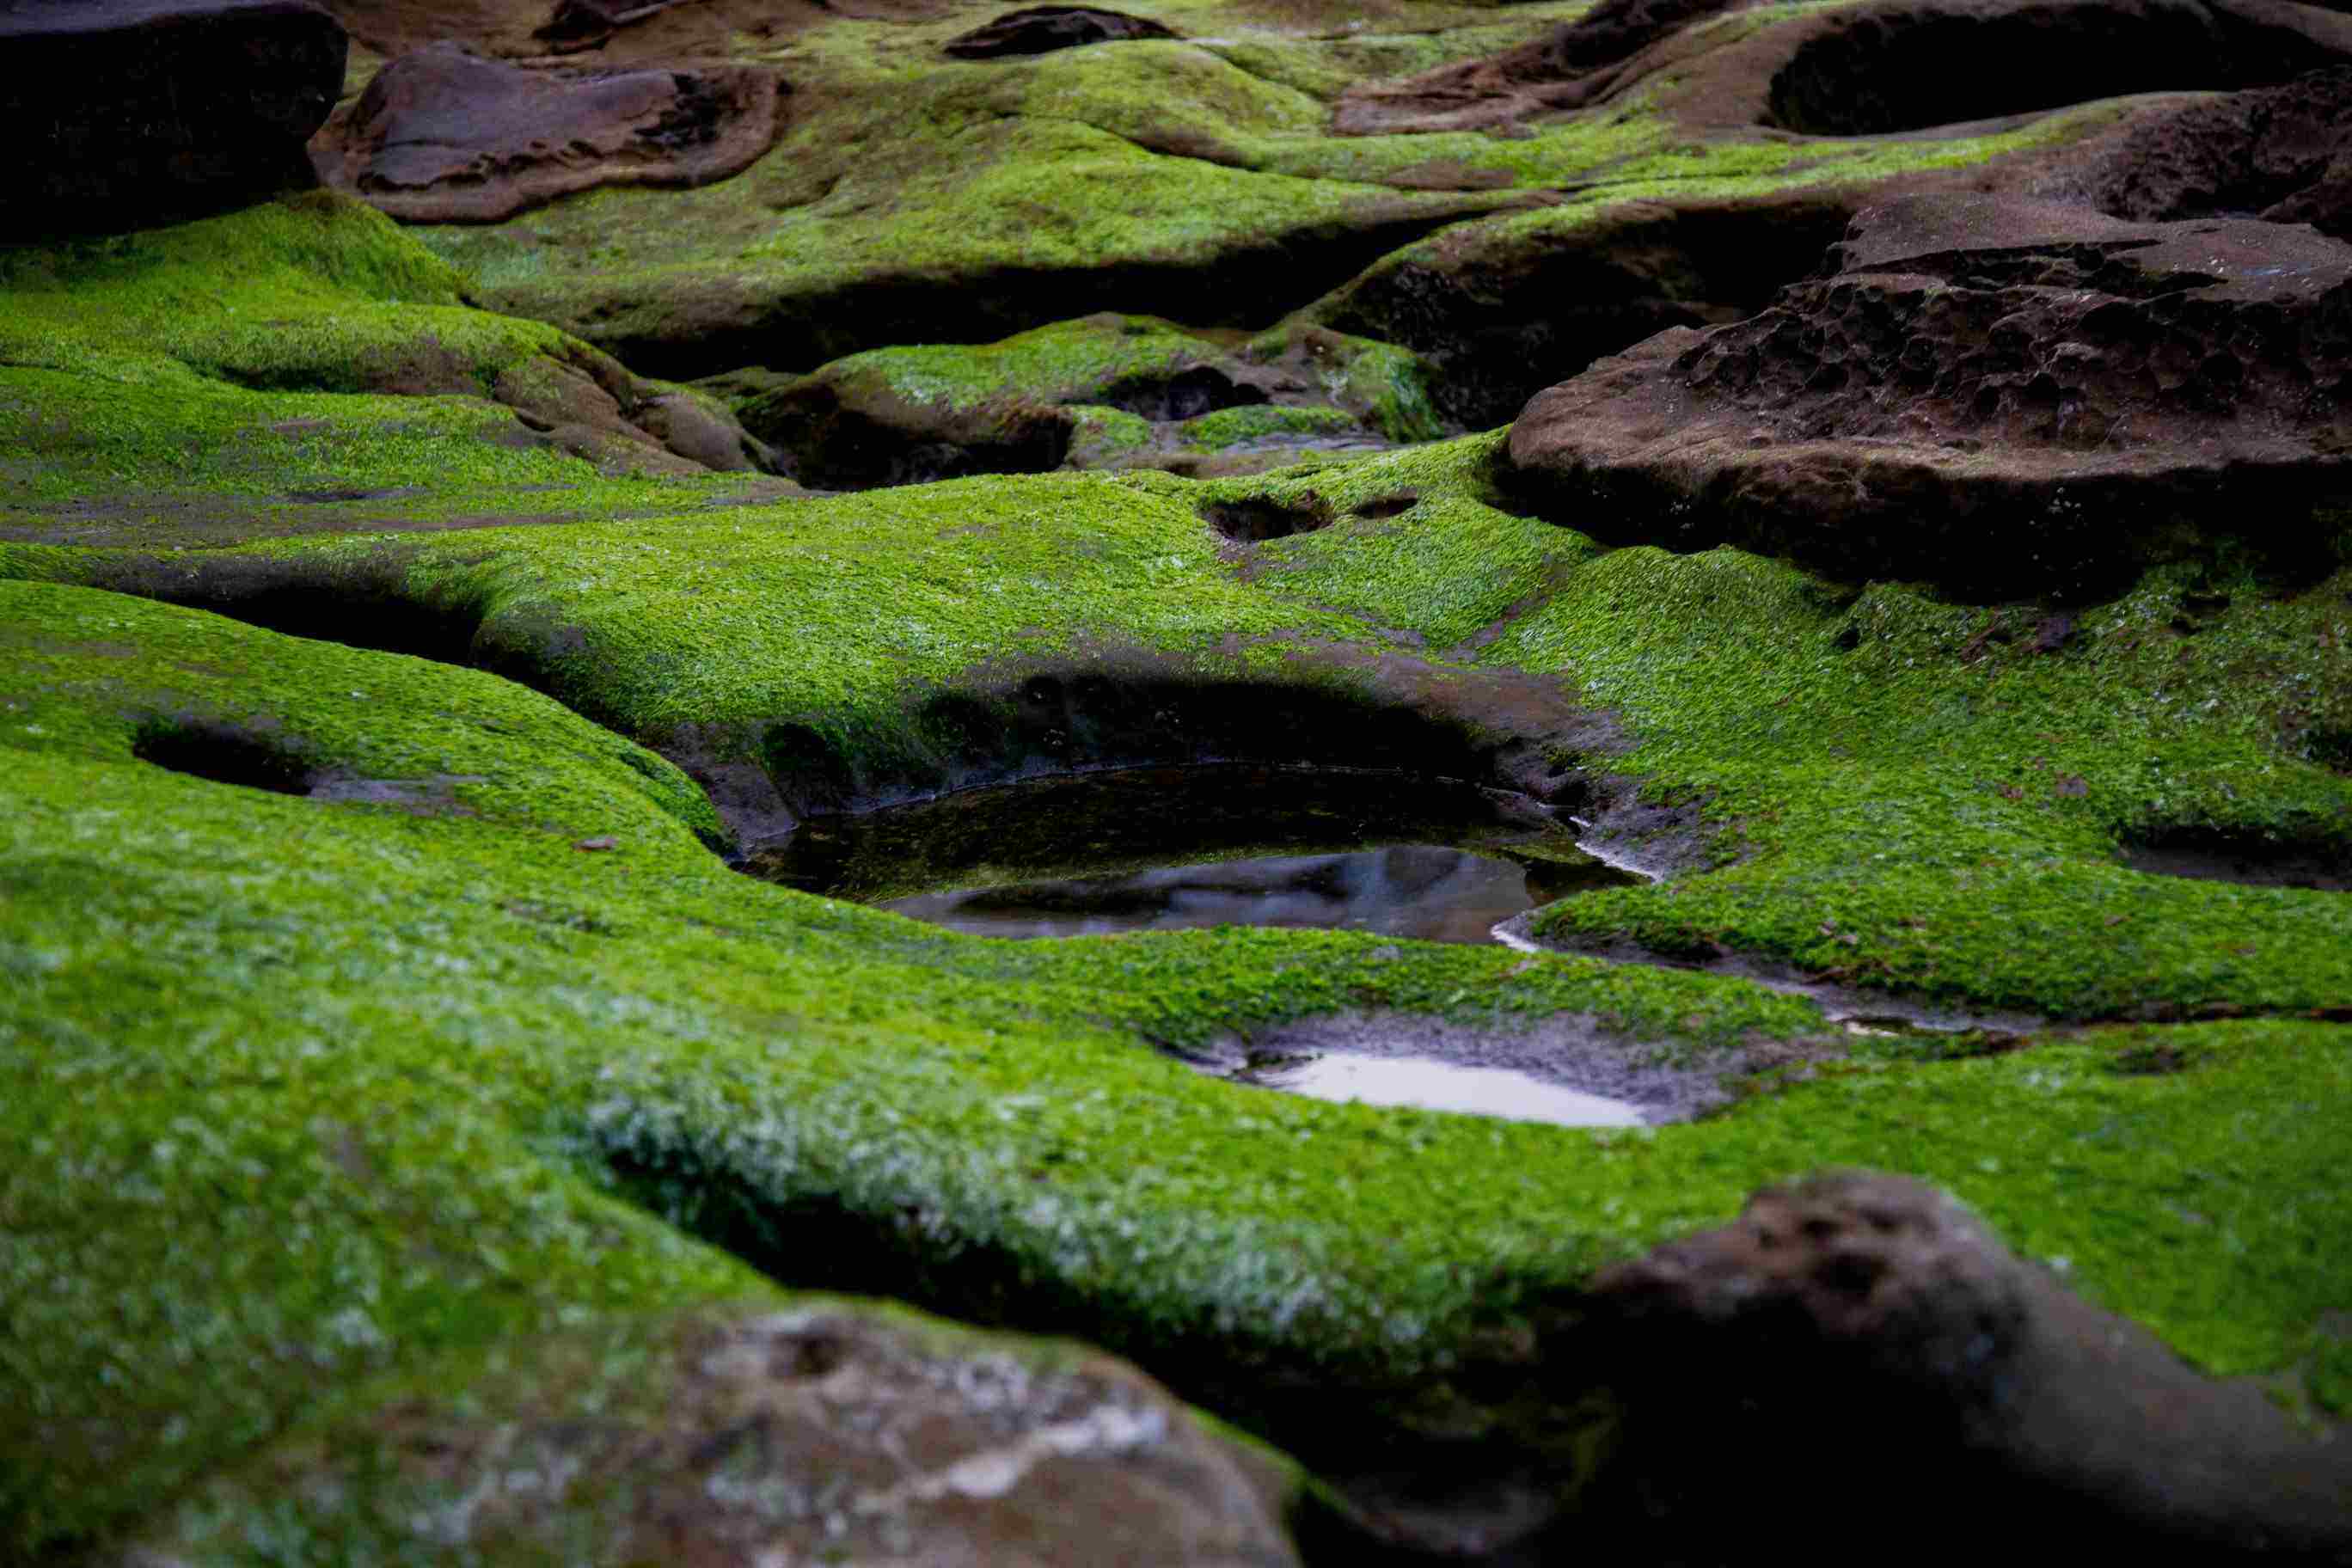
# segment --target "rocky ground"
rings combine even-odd
[[[2293,0],[1843,0],[1802,4],[1163,0],[1110,10],[916,0],[24,0],[0,7],[0,102],[19,153],[0,191],[0,1563],[1661,1563],[2121,1552],[2162,1562],[2352,1563],[2352,15]],[[1537,910],[1513,947],[1245,928],[1023,943],[971,939],[739,873],[800,819],[1097,767],[1212,760],[1396,769],[1496,785],[1575,813],[1605,855],[1657,874]],[[1675,1086],[1696,1120],[1600,1131],[1305,1100],[1193,1070],[1334,1032]]]

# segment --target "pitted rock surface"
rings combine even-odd
[[[323,177],[396,217],[410,222],[497,221],[559,196],[609,184],[700,185],[737,174],[768,150],[778,133],[782,81],[772,70],[737,66],[581,72],[529,69],[478,57],[446,42],[405,55],[379,73],[354,107],[320,138],[314,153]]]
[[[0,181],[0,238],[51,233],[130,230],[238,206],[275,191],[313,184],[302,146],[332,109],[342,80],[347,46],[342,27],[310,0],[12,0],[0,7],[0,123],[10,127],[12,157]]]
[[[2305,227],[2234,219],[2138,226],[2059,205],[1974,197],[1918,197],[1871,208],[1855,220],[1825,276],[1795,285],[1756,318],[1707,331],[1669,331],[1534,398],[1513,428],[1508,452],[1517,478],[1552,514],[1613,539],[1694,550],[1725,542],[1797,558],[1834,574],[1924,577],[1968,593],[2089,594],[2224,533],[2296,563],[2312,510],[2352,495],[2352,249]]]
[[[944,46],[945,52],[961,58],[978,59],[1034,55],[1098,43],[1177,37],[1172,29],[1150,19],[1099,8],[1041,5],[1010,11],[989,24],[959,36]]]
[[[2088,146],[2053,177],[2053,194],[2074,195],[2109,215],[2135,220],[2168,220],[2249,213],[2277,223],[2306,223],[2335,237],[2352,239],[2352,65],[2311,73],[2285,85],[2198,101],[2137,117],[2116,132]]]
[[[654,1562],[695,1568],[749,1563],[926,1564],[928,1568],[1042,1568],[1128,1563],[1215,1568],[1285,1568],[1297,1560],[1278,1517],[1288,1481],[1272,1465],[1209,1434],[1165,1392],[1111,1357],[843,1308],[690,1319],[665,1328],[586,1333],[543,1343],[508,1373],[479,1379],[466,1401],[410,1398],[318,1439],[280,1447],[127,1556],[146,1568],[206,1559],[220,1517],[203,1504],[261,1492],[314,1529],[342,1528],[425,1552],[614,1565]]]
[[[1932,1513],[1938,1522],[1926,1559],[1940,1563],[1982,1552],[2032,1520],[2036,1552],[2086,1543],[2154,1552],[2159,1562],[2352,1562],[2352,1447],[2297,1429],[2253,1385],[2208,1380],[2141,1329],[2076,1297],[2048,1267],[2014,1256],[1981,1220],[1947,1194],[1906,1177],[1846,1171],[1759,1191],[1732,1225],[1664,1246],[1596,1279],[1602,1332],[1620,1334],[1621,1390],[1630,1411],[1629,1458],[1643,1478],[1650,1505],[1731,1537],[1754,1528],[1754,1507],[1833,1475],[1850,1539]]]

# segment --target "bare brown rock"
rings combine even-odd
[[[2336,237],[2352,239],[2352,66],[2314,72],[2287,84],[2164,108],[2140,116],[2063,162],[2047,184],[2051,194],[2082,200],[2109,215],[2137,220],[2174,220],[2221,215],[2250,215],[2282,223],[2307,223]]]
[[[1612,539],[1693,549],[1725,543],[1799,559],[1834,575],[1925,577],[1967,594],[2074,596],[2099,592],[2157,561],[2193,554],[2228,535],[2301,572],[2314,510],[2352,495],[2352,247],[2302,227],[2237,219],[2138,226],[2055,205],[1948,195],[1892,202],[1858,216],[1826,275],[1789,288],[1769,310],[1727,327],[1667,331],[1534,398],[1512,430],[1509,461],[1532,497],[1553,515]]]
[[[1621,1392],[1629,1407],[1628,1455],[1664,1529],[1699,1539],[1695,1561],[1743,1542],[1790,1496],[1832,1493],[1843,1543],[1904,1537],[1906,1561],[1980,1561],[1987,1551],[2022,1551],[2028,1562],[2059,1561],[2075,1550],[2162,1563],[2352,1562],[2352,1446],[2300,1431],[2254,1386],[2207,1379],[2141,1329],[2082,1300],[2046,1267],[2018,1258],[1956,1199],[1906,1177],[1843,1172],[1759,1192],[1732,1225],[1662,1247],[1595,1282],[1607,1330],[1620,1334]],[[1831,1544],[1827,1561],[1863,1560]]]
[[[529,69],[478,57],[454,44],[436,44],[404,56],[379,73],[352,110],[313,149],[323,177],[397,217],[411,222],[498,221],[564,195],[609,184],[701,185],[740,172],[773,144],[783,84],[774,71],[751,67],[708,65],[689,68],[614,70]]]
[[[0,237],[141,228],[241,205],[276,192],[315,184],[302,146],[332,109],[344,70],[347,38],[333,18],[307,0],[13,0],[0,8],[0,118],[12,142],[5,174],[0,174]]]

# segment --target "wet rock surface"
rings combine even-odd
[[[2303,227],[2236,219],[2136,226],[2067,206],[1969,197],[1923,197],[1888,204],[1856,218],[1827,276],[1791,287],[1770,310],[1734,326],[1665,333],[1534,399],[1513,428],[1510,457],[1529,489],[1598,532],[1692,549],[1727,542],[1797,558],[1834,574],[1925,577],[1972,594],[2093,595],[2221,535],[2275,556],[2286,574],[2322,570],[2305,519],[2351,491],[2352,247]]]
[[[412,222],[494,222],[565,195],[610,184],[698,185],[735,174],[768,150],[776,137],[782,81],[776,73],[755,67],[709,66],[665,70],[533,71],[475,55],[457,43],[437,43],[402,57],[378,74],[346,118],[340,117],[315,151],[321,175],[394,216]]]
[[[100,232],[228,210],[281,190],[313,184],[301,149],[333,108],[342,79],[348,40],[334,18],[307,0],[18,0],[0,10],[0,119],[12,139],[9,173],[0,176],[0,241],[65,233]]]
[[[1753,1510],[1827,1468],[1840,1477],[1848,1529],[1887,1529],[1956,1494],[1972,1500],[1966,1518],[1946,1518],[1929,1555],[1939,1563],[1979,1554],[2031,1518],[2038,1550],[2129,1548],[2167,1561],[2338,1563],[2352,1555],[2352,1453],[2297,1427],[2254,1384],[2214,1383],[2186,1366],[2145,1331],[2084,1300],[2044,1264],[2017,1257],[1956,1199],[1914,1180],[1867,1173],[1832,1173],[1758,1193],[1733,1225],[1673,1243],[1598,1277],[1594,1297],[1621,1347],[1629,1450],[1664,1544],[1687,1544],[1692,1561],[1713,1561],[1752,1528]]]
[[[519,1372],[479,1378],[464,1402],[416,1397],[346,1423],[327,1439],[277,1450],[116,1561],[146,1568],[205,1560],[226,1544],[209,1525],[245,1491],[285,1497],[289,1529],[353,1531],[397,1549],[521,1557],[548,1552],[589,1563],[797,1562],[1040,1567],[1124,1561],[1235,1568],[1286,1568],[1299,1561],[1282,1521],[1290,1479],[1266,1458],[1211,1435],[1165,1392],[1111,1357],[902,1321],[847,1305],[690,1318],[671,1325],[562,1336],[533,1347]],[[407,1505],[371,1514],[357,1479],[371,1468],[396,1475]],[[632,1341],[636,1376],[618,1384],[604,1372],[617,1338]]]

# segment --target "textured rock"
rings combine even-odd
[[[1830,8],[1747,29],[1699,30],[1695,25],[1742,7],[1717,0],[1655,0],[1605,5],[1538,40],[1490,57],[1349,91],[1336,115],[1337,130],[1365,133],[1495,127],[1610,101],[1639,83],[1656,82],[1660,103],[1684,121],[1732,131],[1762,124],[1819,136],[1880,134],[1987,120],[2131,92],[2257,87],[2352,58],[2352,18],[2288,0],[1897,0]]]
[[[1033,55],[1097,43],[1176,37],[1171,29],[1147,18],[1097,8],[1040,5],[1008,12],[992,22],[955,37],[943,47],[949,55],[973,59]]]
[[[626,1330],[575,1334],[509,1357],[520,1371],[478,1377],[458,1396],[415,1395],[272,1453],[194,1505],[121,1560],[148,1567],[210,1560],[254,1494],[283,1500],[282,1524],[326,1541],[481,1554],[493,1561],[702,1564],[811,1562],[1012,1568],[1130,1563],[1224,1568],[1276,1568],[1297,1561],[1279,1518],[1289,1480],[1277,1464],[1206,1434],[1169,1394],[1108,1355],[963,1331],[845,1305],[753,1316],[699,1315],[652,1332]]]
[[[2207,1380],[2142,1330],[2075,1297],[2050,1269],[2011,1254],[1982,1222],[1945,1194],[1904,1177],[1843,1172],[1759,1192],[1731,1226],[1664,1246],[1595,1281],[1606,1331],[1622,1333],[1620,1384],[1632,1416],[1629,1454],[1665,1525],[1727,1544],[1751,1536],[1761,1509],[1812,1486],[1832,1486],[1846,1540],[1937,1522],[1922,1551],[1937,1563],[1983,1552],[2032,1522],[2035,1558],[2067,1546],[2153,1552],[2158,1561],[2352,1561],[2352,1448],[2297,1431],[2256,1386]]]
[[[1723,542],[1791,556],[1837,574],[1927,577],[1966,593],[2091,594],[2225,534],[2243,540],[2297,571],[2312,510],[2352,492],[2352,247],[2305,228],[2237,219],[2138,226],[2063,206],[1963,196],[1892,202],[1857,217],[1826,276],[1793,286],[1755,319],[1704,331],[1669,331],[1534,398],[1513,428],[1508,452],[1517,476],[1551,514],[1609,537],[1692,549]]]
[[[10,128],[8,172],[0,177],[0,235],[139,227],[236,206],[274,191],[315,183],[302,158],[303,144],[332,109],[345,69],[346,39],[341,26],[309,0],[15,0],[0,8],[0,124]]]
[[[1344,134],[1368,134],[1483,128],[1509,122],[1527,116],[1575,109],[1601,96],[1625,78],[1625,64],[1643,49],[1691,23],[1731,8],[1738,0],[1607,0],[1539,39],[1488,57],[1441,67],[1401,80],[1363,84],[1346,92],[1335,114],[1334,128]]]
[[[2138,220],[2171,220],[2248,212],[2275,222],[2307,223],[2338,238],[2352,238],[2352,66],[2309,73],[2291,83],[2179,106],[2137,117],[2116,133],[2083,149],[2051,182],[2052,192],[2083,199],[2111,216]]]
[[[529,69],[477,57],[456,44],[437,44],[404,56],[379,73],[352,110],[322,137],[316,154],[323,176],[398,218],[412,222],[495,221],[564,195],[610,184],[700,185],[737,174],[769,149],[776,137],[782,81],[772,70],[726,66],[575,73]]]

